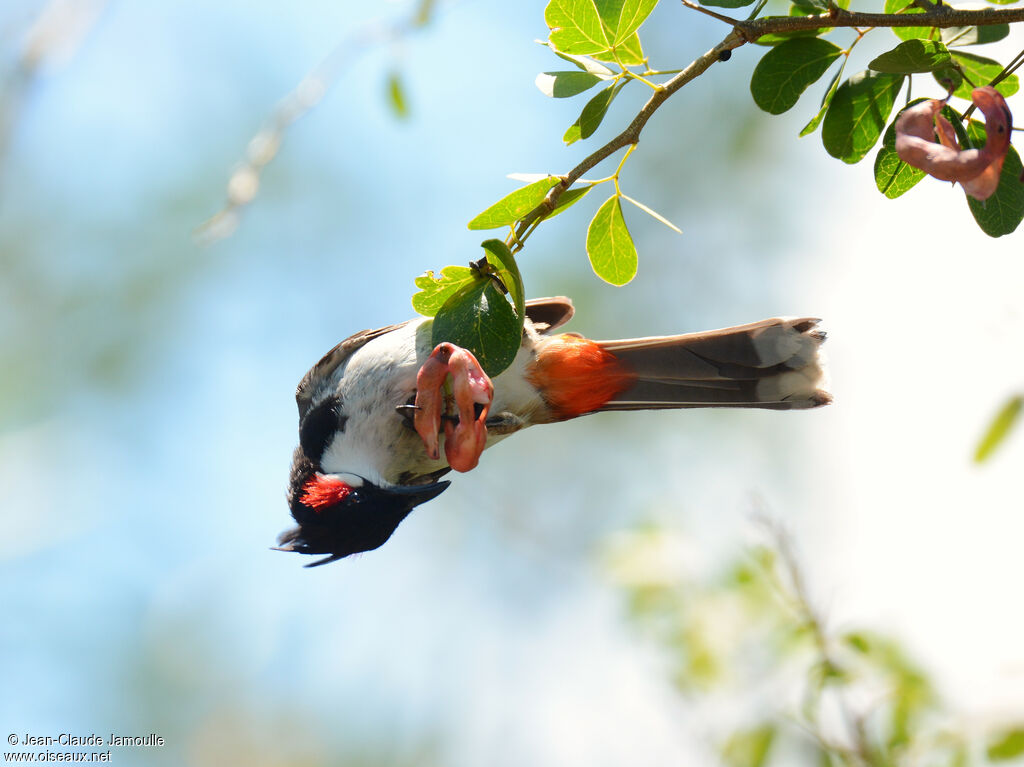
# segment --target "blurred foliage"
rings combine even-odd
[[[981,733],[956,724],[955,715],[941,700],[928,675],[895,639],[869,630],[832,629],[810,603],[802,575],[785,534],[773,529],[770,542],[752,546],[742,557],[710,577],[689,567],[685,538],[658,527],[646,527],[625,535],[609,547],[606,568],[625,599],[630,622],[663,650],[675,688],[690,699],[726,701],[731,718],[716,736],[721,763],[728,766],[801,765],[835,767],[896,767],[902,765],[981,765],[1024,756],[1024,728],[991,726]]]
[[[974,460],[979,463],[988,460],[1004,441],[1017,424],[1021,411],[1024,406],[1024,396],[1017,395],[1010,398],[996,413],[978,444],[975,451]]]

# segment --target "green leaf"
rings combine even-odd
[[[877,189],[890,199],[895,199],[906,193],[924,178],[925,172],[900,160],[894,148],[889,146],[882,146],[876,156],[874,167],[874,173]]]
[[[950,122],[953,127],[960,145],[966,147],[971,145],[971,140],[963,123],[963,115],[959,112],[947,104],[942,108],[941,113]],[[916,103],[925,99],[916,99],[911,103]]]
[[[990,761],[1006,761],[1014,759],[1024,754],[1024,727],[1017,727],[1000,734],[993,738],[987,748],[987,756]]]
[[[984,435],[977,445],[974,457],[975,462],[981,463],[987,460],[1003,442],[1010,433],[1016,424],[1024,407],[1024,397],[1018,395],[1009,399],[1000,409],[990,423]]]
[[[892,27],[893,33],[902,40],[909,40],[917,38],[934,39],[938,37],[938,31],[932,27],[925,26],[921,27]],[[901,13],[910,14],[924,14],[923,9],[913,5],[911,0],[886,0],[884,4],[884,13],[889,14]]]
[[[573,55],[561,52],[547,41],[537,41],[549,48],[557,56],[575,65],[582,70],[598,76],[603,79],[609,78],[613,76],[614,72],[606,66],[587,56]]]
[[[441,274],[448,279],[437,280],[430,274],[417,279],[416,284],[425,290],[413,297],[413,302],[418,311],[433,309],[432,343],[451,342],[468,349],[474,354],[488,375],[496,376],[510,365],[519,349],[525,313],[525,292],[520,272],[511,251],[501,240],[491,239],[482,243],[486,255],[484,261],[471,267],[446,267]]]
[[[622,43],[618,45],[612,50],[599,54],[595,54],[595,58],[605,61],[620,64],[626,66],[634,66],[644,64],[644,56],[639,36],[635,33]]]
[[[415,279],[414,283],[421,290],[412,296],[412,304],[415,311],[422,315],[430,317],[434,316],[449,298],[458,292],[479,279],[478,275],[470,267],[460,266],[446,266],[441,271],[441,277],[435,277],[433,271],[429,271]]]
[[[657,0],[599,0],[598,7],[613,45],[618,46],[632,36],[651,13],[657,4]]]
[[[472,219],[468,224],[468,228],[472,230],[481,230],[492,229],[513,224],[538,206],[552,187],[560,181],[557,177],[549,176],[518,189],[499,200]]]
[[[995,24],[977,27],[953,27],[940,30],[941,40],[951,47],[957,47],[993,43],[1008,37],[1010,31],[1009,24]]]
[[[645,57],[638,34],[634,33],[624,41],[616,46],[615,50],[618,57],[618,61],[627,66],[638,66],[644,63]]]
[[[829,154],[850,164],[859,162],[876,143],[883,130],[894,103],[896,96],[903,84],[904,76],[863,70],[839,86],[826,113],[822,128],[823,143]]]
[[[771,114],[781,114],[793,107],[806,88],[819,79],[842,53],[839,47],[827,41],[813,37],[793,39],[782,43],[768,51],[754,69],[750,85],[751,94],[758,107]]]
[[[741,8],[753,4],[756,0],[702,0],[701,5],[708,6],[728,8]]]
[[[591,265],[597,276],[611,284],[619,286],[624,285],[633,279],[637,273],[638,255],[622,214],[619,197],[613,195],[602,204],[591,221],[587,231],[586,248]]]
[[[789,32],[782,32],[765,34],[753,42],[757,45],[768,47],[772,47],[792,39],[816,37],[830,30],[824,29],[814,29],[812,30],[796,30]]]
[[[845,68],[848,58],[844,58],[839,69],[833,77],[826,93],[822,100],[821,106],[818,112],[804,127],[799,134],[800,139],[801,138],[814,132],[823,119],[839,86],[842,74]]]
[[[535,83],[539,90],[548,97],[559,98],[572,97],[589,89],[602,80],[599,76],[584,71],[557,71],[537,74]]]
[[[948,65],[950,61],[950,55],[944,43],[928,40],[912,39],[901,43],[891,50],[878,56],[870,62],[869,68],[875,71],[896,74],[908,74],[934,71]]]
[[[433,345],[447,341],[472,351],[488,376],[495,377],[513,362],[521,342],[522,318],[516,316],[515,311],[490,278],[479,278],[450,297],[437,313],[433,321],[431,341]]]
[[[722,762],[729,767],[762,767],[766,762],[776,735],[776,727],[770,723],[766,723],[750,729],[736,731],[729,737],[722,749]]]
[[[393,72],[389,75],[387,83],[388,101],[391,108],[397,118],[402,119],[406,119],[409,115],[409,110],[401,77],[398,72]]]
[[[790,32],[770,33],[762,36],[754,41],[757,45],[768,46],[774,46],[791,39],[802,37],[815,37],[832,30],[825,28],[817,28],[819,29],[801,30],[797,30]],[[810,15],[811,11],[804,7],[792,3],[789,10],[788,16],[792,18]],[[820,12],[815,9],[814,13]]]
[[[592,54],[607,51],[611,44],[606,34],[595,0],[550,0],[545,10],[544,19],[551,31],[549,38],[551,44],[561,52],[569,54]]]
[[[1024,217],[1024,184],[1020,180],[1023,168],[1020,157],[1015,148],[1011,145],[1005,157],[996,193],[983,202],[968,196],[967,201],[970,209],[980,228],[991,237],[998,237],[1014,232]],[[985,142],[984,130],[981,124],[972,120],[967,131],[972,146],[982,146]]]
[[[886,130],[880,149],[876,156],[874,167],[874,173],[877,189],[890,199],[895,199],[908,191],[925,177],[925,172],[902,161],[898,156],[895,149],[895,124],[903,110],[900,111]],[[919,103],[925,99],[916,99],[907,105],[904,109]]]
[[[513,255],[508,247],[503,241],[496,239],[490,239],[483,242],[482,246],[487,253],[486,259],[494,274],[502,283],[512,300],[515,311],[520,320],[520,326],[525,315],[525,295],[523,281],[517,264]]]
[[[609,86],[593,96],[584,107],[580,116],[572,126],[568,129],[563,137],[564,142],[569,145],[582,138],[587,138],[595,132],[604,118],[611,103],[624,83],[617,83]]]
[[[591,184],[586,186],[567,190],[560,195],[557,200],[554,209],[548,218],[551,218],[563,212],[573,205],[585,196],[595,185]]]
[[[937,83],[947,92],[955,92],[960,89],[964,81],[962,72],[958,66],[951,60],[950,64],[934,71],[932,74]]]
[[[607,37],[611,43],[615,40],[620,14],[625,4],[625,0],[595,0],[595,4],[604,27]]]
[[[977,86],[986,85],[1002,72],[1003,67],[999,62],[967,52],[957,51],[952,53],[952,59],[966,78],[955,91],[954,96],[970,101],[973,88],[967,81],[973,82]],[[1017,74],[1012,74],[994,86],[999,93],[1006,97],[1014,95],[1019,89],[1019,80]]]
[[[1013,4],[1020,1],[1018,0],[987,0],[987,2],[998,5],[1006,5]]]

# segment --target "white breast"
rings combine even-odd
[[[428,460],[422,441],[396,410],[397,406],[410,402],[415,393],[417,372],[433,348],[430,338],[431,321],[425,319],[411,322],[371,341],[356,351],[334,373],[329,387],[341,400],[341,411],[347,418],[344,430],[338,433],[327,447],[321,460],[322,470],[332,473],[354,473],[380,486],[409,481],[409,477],[431,473],[447,466],[442,453],[439,461]],[[536,391],[525,379],[524,371],[532,356],[532,334],[528,334],[512,366],[494,379],[495,395],[490,414],[511,413],[528,425],[532,414],[542,403]],[[488,448],[506,435],[489,434]]]

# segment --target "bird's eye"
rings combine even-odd
[[[340,403],[337,399],[331,398],[321,403],[307,413],[300,426],[299,440],[303,451],[309,459],[315,463],[319,462],[331,439],[336,432],[343,431],[347,417],[340,412]]]

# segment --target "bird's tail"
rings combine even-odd
[[[719,330],[682,335],[595,342],[566,334],[555,336],[539,351],[534,377],[545,377],[541,389],[556,420],[598,411],[712,407],[739,407],[773,409],[806,409],[828,404],[832,399],[824,387],[824,372],[819,350],[825,338],[815,318],[788,319],[778,318]]]

